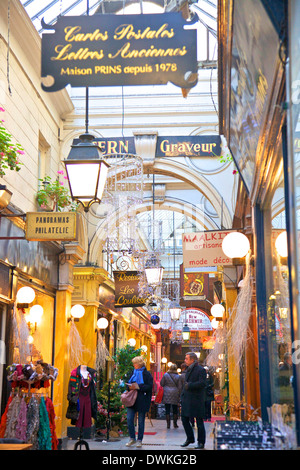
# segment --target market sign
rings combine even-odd
[[[42,33],[42,77],[53,77],[54,81],[49,87],[42,83],[43,90],[51,92],[60,90],[69,84],[74,87],[93,86],[154,85],[171,83],[182,88],[193,88],[197,83],[197,29],[191,29],[191,25],[198,20],[195,14],[195,20],[188,22],[184,19],[181,13],[171,12],[172,13],[131,15],[98,14],[90,16],[59,16],[55,25],[48,25],[42,22],[43,29],[55,31]]]
[[[211,331],[213,330],[209,317],[205,312],[200,309],[196,308],[187,308],[185,311],[185,322],[191,330],[204,331]]]
[[[139,286],[140,276],[137,271],[114,271],[115,291],[115,307],[132,307],[143,306],[145,303],[145,298],[140,297],[139,292]]]
[[[209,231],[186,233],[182,234],[183,258],[183,264],[185,269],[192,268],[207,267],[223,265],[232,265],[232,259],[227,257],[222,250],[222,242],[224,238],[231,231]]]
[[[158,158],[165,157],[176,157],[180,156],[189,157],[212,157],[221,155],[221,137],[218,135],[202,135],[200,136],[161,136],[157,137],[155,156]],[[119,137],[101,138],[95,138],[93,143],[97,145],[103,154],[118,154],[127,153],[136,154],[135,140],[134,137],[129,137],[123,138]],[[78,139],[73,139],[73,145],[76,145],[81,141]]]
[[[32,212],[26,214],[25,234],[25,238],[30,241],[69,241],[76,240],[76,224],[77,214],[74,212]]]

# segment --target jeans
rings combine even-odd
[[[127,408],[127,422],[128,430],[130,438],[135,440],[135,427],[134,420],[136,412],[133,408]],[[138,440],[141,441],[143,440],[146,413],[139,410],[138,415]]]
[[[190,418],[185,416],[181,417],[182,422],[187,438],[190,442],[194,442],[194,432],[190,422]],[[198,443],[205,444],[206,437],[206,433],[203,419],[198,417],[196,417],[197,426],[198,430],[198,434],[197,439]]]

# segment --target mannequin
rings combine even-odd
[[[96,419],[97,415],[96,381],[96,371],[93,369],[85,365],[80,365],[72,371],[70,377],[67,397],[69,402],[69,409],[72,404],[72,413],[67,413],[67,418],[71,419],[71,424],[82,429],[83,428],[88,428],[92,426],[92,418]]]

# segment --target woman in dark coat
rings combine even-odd
[[[193,429],[190,422],[190,417],[195,417],[196,419],[198,431],[198,444],[196,448],[204,448],[206,438],[204,425],[205,411],[205,402],[206,394],[205,390],[206,386],[206,372],[204,368],[197,363],[197,355],[194,353],[186,353],[185,362],[188,366],[185,376],[185,382],[181,396],[181,418],[186,434],[187,439],[186,440],[182,447],[186,447],[191,443],[195,442]]]
[[[180,400],[180,396],[182,387],[180,377],[177,372],[177,364],[172,364],[167,372],[163,376],[160,383],[164,390],[162,402],[165,406],[166,414],[167,428],[170,429],[171,416],[170,418],[171,407],[172,405],[174,428],[178,428],[177,422],[178,418],[178,407]]]
[[[128,381],[127,385],[129,390],[133,389],[137,389],[137,398],[133,406],[127,408],[127,423],[130,439],[126,446],[128,447],[136,445],[136,447],[141,447],[144,433],[145,421],[146,413],[150,410],[153,382],[153,378],[149,371],[147,371],[143,356],[136,356],[132,361],[134,369]],[[136,412],[138,415],[138,437],[137,442],[135,436],[135,428],[134,421]]]

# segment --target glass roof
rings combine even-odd
[[[175,9],[177,4],[185,3],[172,0],[153,0],[153,2],[143,2],[139,0],[46,0],[20,0],[40,35],[43,31],[41,24],[42,19],[48,24],[54,24],[59,15],[69,15],[73,16],[86,15],[88,7],[90,16],[96,13],[115,13],[124,11],[124,13],[140,13],[142,7],[143,13],[155,13],[163,10],[168,11]],[[217,18],[217,0],[201,0],[196,3],[191,5],[191,9],[198,14],[200,22],[208,28],[212,34],[216,34]]]

